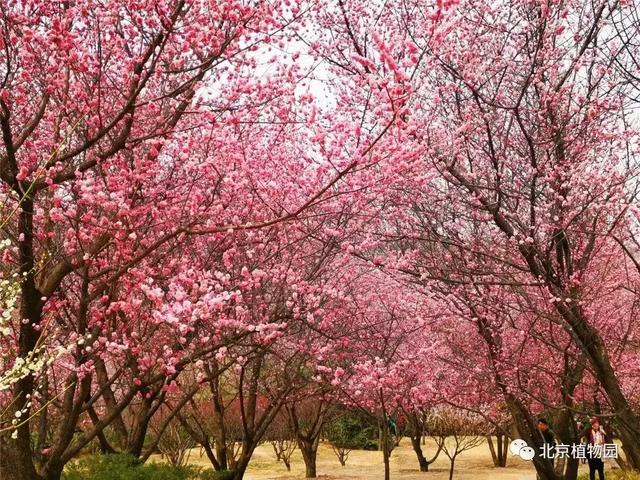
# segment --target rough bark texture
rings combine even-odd
[[[492,458],[493,463],[495,467],[501,468],[506,467],[507,458],[508,442],[508,438],[503,434],[498,432],[495,436],[496,436],[496,442],[494,446],[493,436],[487,436],[487,441],[490,451]]]
[[[416,454],[421,472],[429,472],[429,463],[424,456],[421,446],[421,440],[422,436],[413,435],[410,437],[413,450]]]
[[[298,445],[301,451],[305,465],[305,472],[306,478],[317,478],[317,454],[318,442],[316,441],[309,442],[308,440],[298,439]]]

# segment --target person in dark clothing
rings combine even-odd
[[[550,455],[549,459],[553,463],[554,458],[553,457],[554,449],[556,444],[553,432],[552,432],[546,419],[542,418],[538,418],[538,430],[542,438],[543,444],[547,445],[546,450]]]
[[[549,427],[548,421],[544,418],[539,418],[538,420],[537,429],[542,441],[543,446],[544,458],[553,466],[555,462],[555,436]],[[540,475],[538,474],[536,479],[540,480]]]
[[[610,443],[608,435],[601,426],[598,418],[595,417],[591,419],[591,425],[585,432],[584,436],[588,445],[592,446],[587,458],[589,466],[589,474],[590,480],[595,480],[595,475],[597,471],[600,480],[605,480],[603,455],[605,443],[606,444]],[[598,446],[598,452],[594,451],[593,447]]]

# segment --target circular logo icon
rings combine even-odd
[[[521,455],[520,454],[520,450],[523,448],[528,446],[526,442],[527,441],[525,441],[521,439],[514,439],[510,444],[509,449],[512,455],[517,456]]]
[[[531,447],[527,446],[520,448],[519,454],[520,458],[521,458],[526,461],[532,461],[535,456],[535,450]]]

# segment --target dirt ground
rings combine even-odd
[[[532,464],[510,455],[506,468],[494,468],[488,447],[485,443],[475,448],[462,453],[456,463],[455,480],[535,480],[536,476]],[[382,452],[352,451],[345,467],[340,465],[329,445],[322,444],[318,451],[317,472],[321,480],[383,480]],[[431,465],[430,472],[426,474],[419,471],[417,461],[408,439],[403,439],[400,445],[393,451],[391,461],[391,480],[448,480],[449,459],[442,453],[435,463]],[[298,450],[293,454],[291,472],[287,472],[286,467],[281,463],[276,462],[274,453],[270,444],[259,446],[245,476],[245,480],[301,480],[305,478],[304,463]],[[208,459],[199,456],[199,450],[195,449],[191,452],[189,463],[209,467]],[[424,448],[425,456],[430,456],[435,451],[434,444],[428,441]]]

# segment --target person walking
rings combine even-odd
[[[550,460],[552,464],[554,463],[555,449],[556,442],[555,441],[555,435],[549,427],[547,420],[543,418],[538,418],[538,431],[541,437],[545,452],[548,460]]]
[[[555,440],[555,436],[552,430],[550,429],[548,421],[544,418],[538,418],[537,429],[540,436],[543,450],[542,456],[554,467],[555,461],[555,448],[556,444]],[[538,474],[536,479],[540,480],[540,475]]]
[[[598,474],[599,480],[605,480],[604,465],[604,452],[605,444],[609,443],[609,439],[606,433],[602,427],[598,418],[594,416],[591,420],[591,424],[584,434],[588,446],[587,457],[589,468],[589,476],[590,480],[595,480],[596,471]]]

